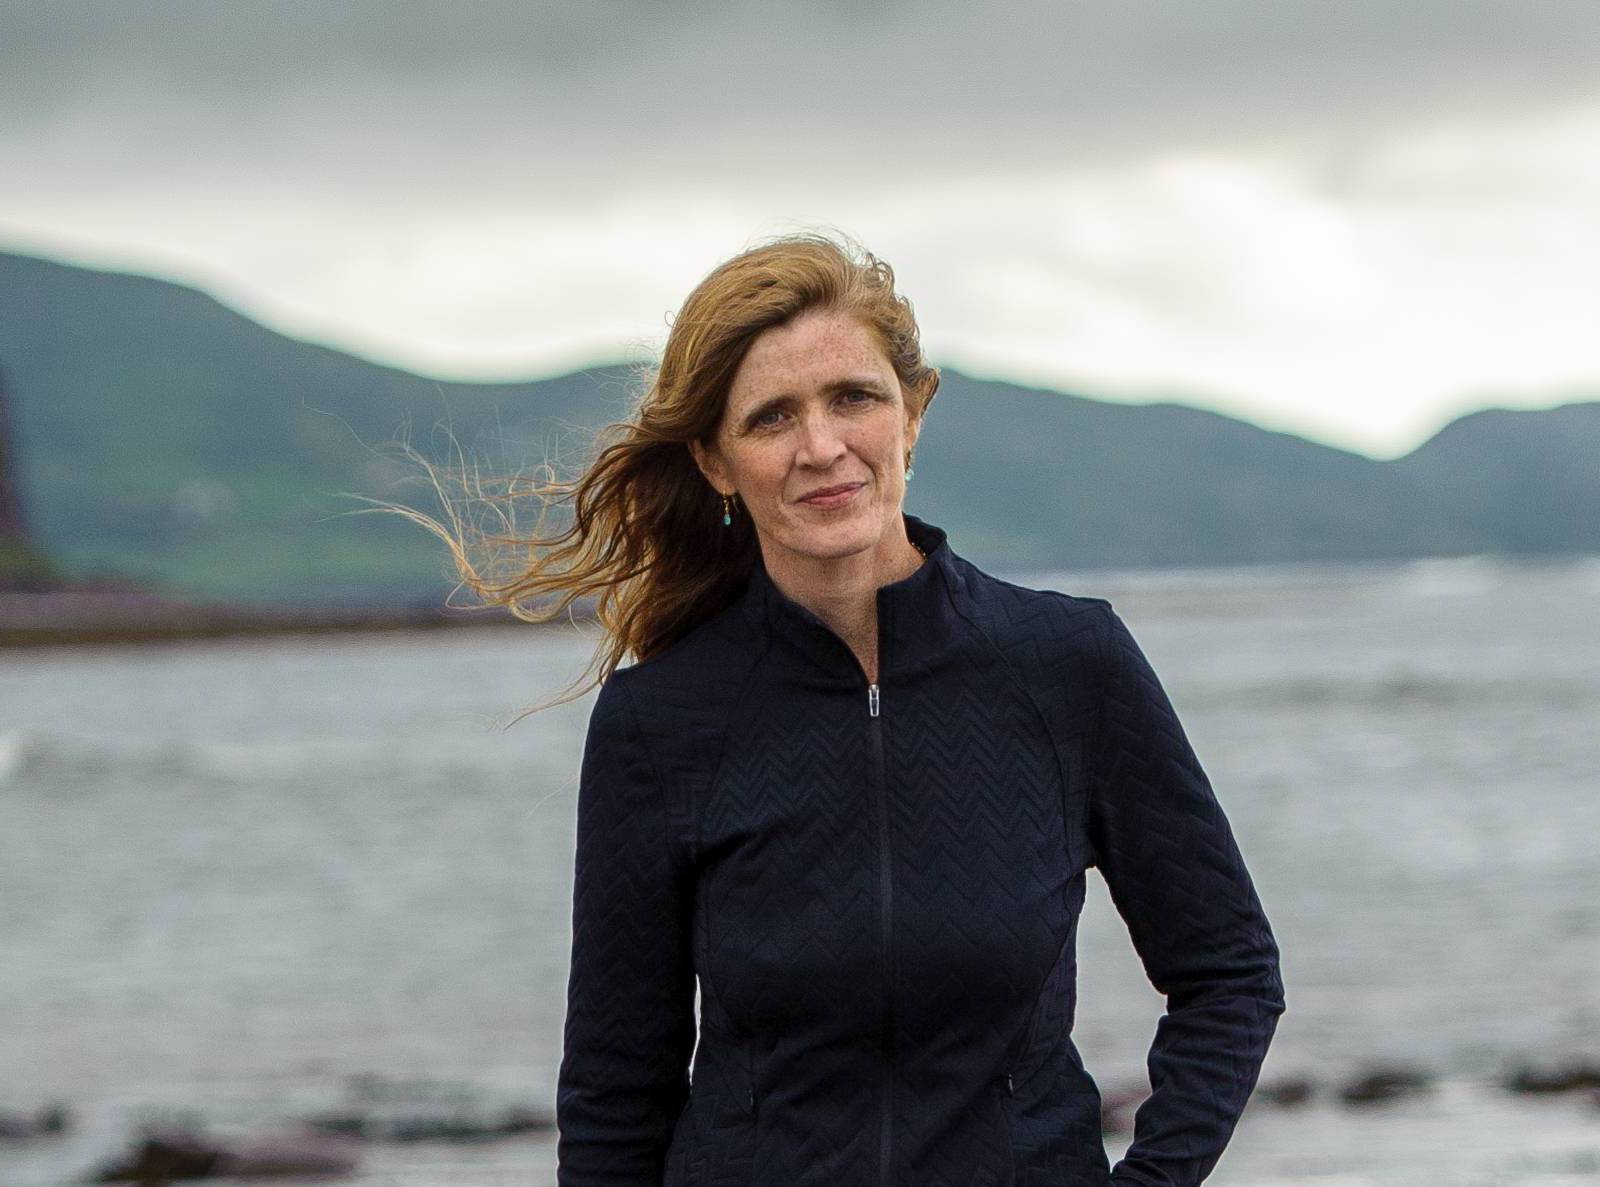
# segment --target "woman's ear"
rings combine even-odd
[[[726,471],[715,449],[708,449],[699,439],[688,442],[690,451],[699,469],[719,494],[733,493],[733,484],[727,480]]]
[[[908,416],[906,424],[906,446],[907,450],[913,449],[920,433],[922,418],[919,414],[918,416]]]

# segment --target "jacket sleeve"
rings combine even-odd
[[[694,981],[690,944],[693,886],[670,841],[663,789],[640,731],[625,680],[615,673],[602,684],[589,718],[578,791],[571,950],[563,1044],[557,1087],[557,1182],[560,1187],[659,1187],[674,1122],[687,1099],[689,1062],[695,1040]]]
[[[1093,745],[1088,826],[1093,856],[1152,984],[1168,1001],[1146,1061],[1152,1091],[1135,1112],[1133,1141],[1110,1175],[1113,1184],[1176,1187],[1201,1183],[1218,1161],[1254,1087],[1285,1000],[1276,942],[1226,818],[1155,672],[1119,615],[1107,603],[1101,636],[1102,688],[1098,732]]]

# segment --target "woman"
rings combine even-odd
[[[529,575],[517,589],[597,589],[612,664],[592,709],[581,767],[570,974],[557,1099],[559,1183],[867,1187],[1200,1182],[1216,1163],[1251,1092],[1284,1002],[1276,944],[1225,817],[1150,665],[1107,600],[1025,588],[990,576],[956,554],[943,529],[901,509],[922,419],[939,383],[889,265],[817,235],[774,240],[722,263],[695,289],[675,319],[654,381],[636,413],[578,481],[564,577]],[[1076,927],[1090,865],[1099,867],[1152,982],[1169,1002],[1148,1057],[1152,1085],[1125,1158],[1108,1168],[1097,1089],[1072,1042]]]

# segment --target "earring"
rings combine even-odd
[[[723,515],[722,522],[725,527],[731,525],[731,510],[730,497],[727,493],[722,495],[723,509]]]
[[[908,452],[905,473],[905,478],[908,482],[913,478],[914,472],[911,455]]]

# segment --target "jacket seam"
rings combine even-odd
[[[667,801],[665,780],[639,720],[634,700],[625,682],[618,682],[618,689],[626,707],[632,730],[651,770],[656,795],[662,814],[662,840],[670,861],[676,848],[670,829],[671,815]]]
[[[1068,945],[1074,938],[1074,927],[1069,923],[1058,946],[1055,956],[1047,969],[1030,1006],[1030,1012],[1024,1024],[1022,1046],[1009,1060],[1008,1072],[1013,1068],[1021,1068],[1033,1057],[1041,1005],[1052,977],[1060,965]],[[1038,1067],[1032,1067],[1029,1074],[1038,1072]],[[1052,1039],[1052,1050],[1057,1040]]]
[[[946,595],[952,609],[994,652],[1010,679],[1021,691],[1045,731],[1057,770],[1059,795],[1062,799],[1063,859],[1067,856],[1068,839],[1065,806],[1066,772],[1055,736],[1046,713],[1009,658],[983,627],[960,607],[946,584]],[[1059,944],[1055,958],[1046,969],[1031,998],[1030,1011],[1020,1031],[1022,1046],[1007,1057],[1007,1065],[1020,1065],[1030,1054],[1040,1004],[1073,931],[1070,922]]]
[[[667,796],[666,782],[647,737],[640,723],[634,699],[624,679],[617,687],[642,752],[650,769],[661,816],[661,838],[668,867],[668,878],[675,882],[683,875],[678,856],[680,847],[675,842],[671,832],[671,813]],[[690,1046],[690,1059],[678,1072],[678,1079],[684,1094],[684,1102],[679,1111],[687,1107],[689,1096],[693,1092],[691,1067],[698,1038]],[[690,960],[691,973],[695,972],[692,950]]]
[[[733,716],[737,706],[744,703],[746,689],[769,655],[773,644],[771,630],[762,630],[763,644],[759,655],[750,663],[729,704],[722,719],[716,761],[704,788],[704,793],[708,798],[717,785],[725,762]],[[707,886],[697,877],[697,891],[701,906],[698,930],[707,953],[711,950],[712,910]],[[714,999],[718,1012],[723,1009],[723,999],[712,980],[708,968],[696,968],[702,984],[702,1018],[705,1012],[705,997]],[[705,814],[703,803],[691,806],[696,854],[703,851],[702,823]],[[743,1030],[729,1019],[729,1030],[736,1032],[729,1036],[744,1044],[754,1045],[756,1036],[752,1033],[736,1033]],[[713,1032],[726,1033],[723,1028],[712,1025]]]
[[[771,631],[765,631],[761,654],[750,663],[744,676],[730,701],[722,722],[721,735],[718,742],[717,758],[706,786],[707,795],[717,786],[726,757],[728,738],[735,709],[745,701],[745,690],[755,675],[760,670],[770,654],[773,644]],[[702,814],[698,809],[694,812],[697,847],[703,840],[699,832]]]
[[[1063,808],[1063,854],[1065,855],[1069,841],[1066,831],[1065,797],[1067,786],[1067,774],[1049,717],[1039,703],[1033,691],[1022,678],[1009,658],[984,628],[957,604],[947,587],[946,592],[953,611],[968,624],[975,633],[981,637],[999,659],[1011,680],[1022,692],[1049,738],[1052,756],[1057,769],[1057,776]],[[1051,591],[1027,591],[1034,593],[1044,593],[1048,595]],[[1086,805],[1090,797],[1087,793],[1084,797]]]
[[[1100,605],[1103,629],[1097,633],[1096,639],[1100,671],[1095,693],[1096,710],[1092,735],[1086,759],[1087,775],[1087,793],[1084,798],[1083,819],[1084,833],[1095,867],[1100,868],[1100,855],[1095,845],[1091,825],[1092,806],[1101,778],[1101,752],[1105,735],[1105,720],[1108,714],[1108,697],[1113,676],[1111,668],[1111,641],[1113,608],[1108,599],[1094,599]]]

